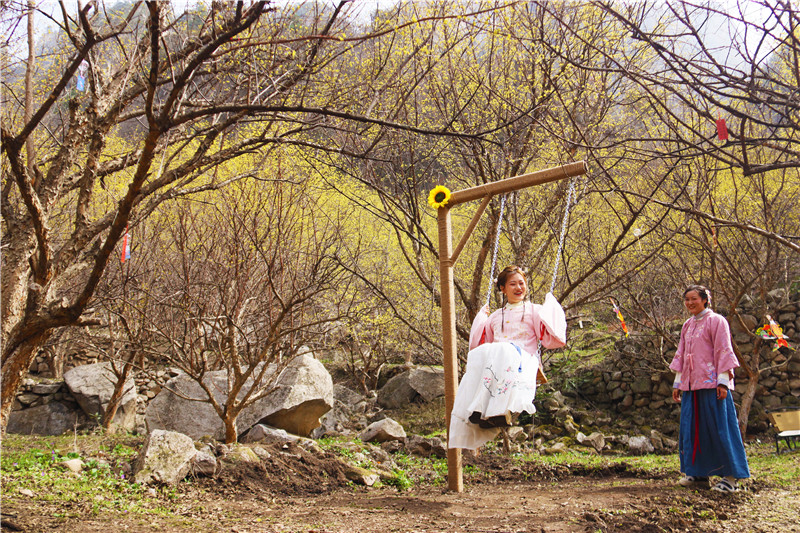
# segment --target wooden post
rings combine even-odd
[[[458,375],[456,350],[455,294],[453,280],[453,270],[458,254],[462,250],[482,213],[488,204],[488,198],[494,195],[511,192],[532,186],[577,176],[588,172],[588,168],[584,160],[564,165],[454,192],[447,205],[438,209],[438,219],[441,301],[443,344],[443,362],[445,378],[446,418],[448,441],[451,416],[458,384]],[[477,199],[483,199],[479,212],[473,218],[459,243],[455,255],[452,244],[452,229],[450,209],[456,205]],[[456,448],[448,448],[447,456],[448,468],[448,489],[458,492],[463,492],[463,479],[461,450]]]
[[[456,392],[458,385],[458,375],[456,351],[456,324],[454,304],[455,300],[453,278],[452,245],[452,230],[450,208],[443,207],[438,210],[438,221],[440,264],[441,308],[442,318],[443,340],[443,355],[445,379],[446,417],[447,430],[449,439],[450,420]],[[447,454],[448,474],[448,486],[451,491],[463,492],[463,479],[461,449],[455,448],[448,448]]]

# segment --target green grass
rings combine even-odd
[[[130,463],[138,452],[143,439],[127,435],[108,435],[96,434],[53,437],[22,436],[10,434],[3,438],[0,471],[4,501],[29,500],[47,505],[42,507],[54,517],[68,518],[108,512],[181,519],[177,504],[185,506],[188,502],[180,501],[181,488],[150,489],[131,482],[120,467],[123,463]],[[604,456],[576,451],[552,455],[542,455],[529,451],[521,451],[511,455],[513,462],[601,470],[606,467],[622,463],[644,475],[651,473],[655,476],[679,476],[678,454],[633,456]],[[776,455],[773,441],[748,443],[747,450],[753,480],[761,486],[797,491],[800,477],[800,451]],[[443,458],[414,456],[400,452],[393,455],[393,478],[384,478],[383,483],[403,491],[422,486],[444,487],[447,479],[447,460]],[[363,456],[370,457],[367,447],[375,446],[355,439],[341,437],[318,440],[320,447],[350,462]],[[84,462],[84,470],[77,475],[57,467],[58,461],[80,456]],[[482,471],[477,466],[467,465],[463,470],[465,480],[491,477],[494,473]],[[499,454],[498,442],[492,442],[482,450],[483,454]],[[34,496],[24,496],[20,491],[30,491]],[[371,468],[368,461],[361,466]]]
[[[788,490],[798,490],[798,483],[800,479],[800,450],[786,453],[776,454],[773,441],[764,443],[752,444],[747,447],[749,465],[753,478],[763,481],[769,485]]]
[[[3,489],[4,499],[20,497],[23,491],[30,491],[36,501],[78,505],[94,514],[107,511],[149,514],[154,512],[162,514],[159,504],[153,505],[152,498],[143,486],[130,482],[120,465],[131,461],[137,452],[138,440],[126,435],[69,435],[54,437],[37,437],[8,434],[2,439],[2,455],[0,459],[0,479]],[[78,457],[82,458],[84,465],[83,470],[77,475],[57,465],[62,461]],[[55,518],[69,516],[74,511],[65,510],[53,513]]]

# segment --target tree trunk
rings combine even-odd
[[[51,334],[53,330],[47,330],[32,337],[25,341],[9,354],[2,365],[0,388],[0,435],[5,435],[6,429],[15,398],[20,387],[23,377],[27,375],[30,366],[36,354]]]
[[[121,372],[117,376],[117,380],[114,387],[114,390],[108,403],[102,419],[102,427],[108,431],[113,421],[125,391],[125,383],[132,367],[132,355],[130,360],[126,361]]]
[[[236,443],[238,439],[237,422],[237,414],[226,414],[223,421],[225,428],[225,444],[231,444]]]
[[[759,379],[758,364],[760,352],[763,342],[761,338],[755,338],[750,361],[746,361],[743,357],[737,343],[732,343],[735,354],[740,364],[747,374],[748,378],[748,384],[744,393],[741,398],[741,402],[738,413],[738,419],[742,440],[746,438],[747,424],[752,404],[757,388]]]
[[[750,377],[747,387],[741,398],[741,404],[738,415],[739,426],[743,441],[746,435],[749,413],[754,399],[758,384],[758,376],[755,372],[755,376],[748,374]]]

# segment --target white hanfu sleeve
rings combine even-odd
[[[542,327],[539,333],[542,344],[545,348],[552,349],[561,347],[566,345],[566,317],[563,309],[555,298],[552,293],[548,292],[545,298],[544,304],[538,310],[538,317]]]

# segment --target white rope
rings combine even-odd
[[[494,283],[494,275],[499,245],[499,240],[502,226],[505,201],[505,194],[501,200],[500,212],[498,226],[494,246],[489,280],[486,299],[486,305],[489,305],[492,292],[492,287]]]
[[[550,288],[549,292],[552,293],[555,287],[560,261],[562,251],[565,238],[571,203],[576,180],[574,178],[570,183],[562,224],[559,242],[554,263],[554,269]]]

